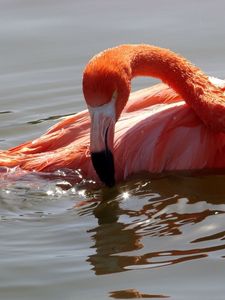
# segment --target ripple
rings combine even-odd
[[[84,179],[80,171],[78,170],[58,170],[53,173],[27,172],[17,168],[11,169],[5,168],[1,168],[0,172],[1,176],[0,183],[1,188],[0,195],[0,215],[2,220],[13,218],[29,216],[30,217],[42,214],[42,217],[46,215],[62,213],[69,209],[74,209],[79,206],[81,201],[88,200],[88,197],[86,191],[86,186],[94,186],[94,183]]]
[[[176,185],[176,179],[174,183],[170,178],[148,181],[147,185],[132,181],[117,187],[117,190],[111,191],[106,190],[97,196],[99,201],[92,208],[93,213],[98,221],[98,226],[89,230],[96,253],[89,256],[88,261],[92,266],[92,270],[98,275],[144,269],[163,268],[182,263],[200,260],[213,257],[219,260],[224,258],[225,247],[224,240],[224,222],[225,204],[222,198],[215,197],[215,189],[212,190],[213,194],[209,194],[206,201],[204,196],[204,190],[209,188],[204,184],[209,180],[208,176],[204,179],[194,178],[190,179],[195,187],[193,191],[194,197],[190,189],[186,195],[187,183],[191,183],[188,177],[187,182],[183,181],[184,191],[181,184],[179,187],[180,192],[175,194],[173,185]],[[170,188],[165,191],[165,185],[169,184]],[[202,190],[198,197],[195,197],[198,191]],[[161,181],[163,190],[158,187]],[[218,180],[224,180],[224,176]],[[148,184],[148,192],[145,191]],[[143,187],[144,192],[140,191]]]
[[[7,114],[14,113],[12,111],[0,111],[0,114]]]
[[[49,117],[36,120],[27,122],[27,124],[35,125],[41,123],[46,122],[44,121],[56,120],[69,116],[76,114],[74,113],[68,113],[70,114],[57,115],[51,116]]]

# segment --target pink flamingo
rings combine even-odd
[[[51,128],[39,138],[5,151],[0,151],[0,166],[11,167],[19,167],[24,170],[46,171],[50,172],[62,168],[81,169],[86,177],[104,183],[108,186],[113,186],[116,182],[126,178],[130,175],[142,171],[153,173],[182,170],[225,169],[225,81],[217,79],[209,78],[198,68],[182,57],[168,50],[148,45],[123,45],[104,51],[92,58],[84,70],[83,79],[83,93],[89,109],[72,116],[65,118]],[[139,75],[156,77],[165,82],[130,94],[132,78]]]

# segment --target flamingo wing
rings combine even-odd
[[[117,123],[115,135],[115,153],[116,175],[117,180],[121,180],[134,173],[144,171],[155,173],[172,170],[187,170],[191,168],[216,168],[225,167],[225,160],[223,156],[225,144],[224,133],[216,133],[206,127],[187,104],[183,102],[180,96],[165,84],[158,84],[151,87],[132,93],[120,119]],[[64,118],[40,137],[5,151],[0,151],[0,166],[11,167],[18,167],[30,171],[54,171],[61,168],[82,169],[85,175],[93,179],[98,180],[91,163],[89,152],[89,139],[90,123],[89,112],[85,110],[75,115]]]

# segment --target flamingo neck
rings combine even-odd
[[[169,50],[149,45],[124,45],[113,49],[120,52],[123,60],[127,64],[126,68],[129,70],[130,80],[134,77],[139,76],[150,76],[158,78],[175,90],[193,109],[203,122],[210,128],[221,131],[225,131],[225,98],[222,89],[217,87],[211,83],[206,75],[198,68],[182,57]]]

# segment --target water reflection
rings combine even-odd
[[[99,225],[95,228],[90,230],[91,235],[94,242],[93,248],[96,248],[96,253],[88,258],[88,262],[89,261],[93,267],[93,269],[97,275],[108,273],[120,272],[124,270],[124,266],[130,265],[136,263],[136,257],[122,257],[122,261],[120,256],[114,254],[118,254],[122,252],[136,250],[144,247],[140,241],[140,237],[136,233],[134,229],[126,229],[126,224],[119,221],[119,217],[122,213],[119,203],[116,196],[119,192],[115,191],[112,193],[110,199],[108,194],[103,194],[103,198],[99,205],[95,207],[93,211],[95,216],[98,220]]]
[[[169,296],[162,295],[158,295],[142,293],[135,289],[127,289],[129,290],[124,290],[114,291],[110,293],[110,297],[116,299],[135,299],[139,298],[152,299],[162,299],[169,298]]]
[[[225,189],[223,188],[224,176],[213,177],[209,176],[196,178],[180,177],[174,178],[170,177],[158,180],[137,182],[132,181],[125,187],[131,195],[129,199],[124,199],[122,189],[110,191],[105,190],[101,196],[101,201],[93,208],[93,213],[98,222],[98,226],[88,231],[93,241],[93,247],[96,252],[88,257],[88,261],[96,275],[127,271],[133,269],[156,268],[189,261],[203,259],[214,253],[220,260],[224,255],[225,245],[224,238],[225,234],[224,229],[225,197]]]

